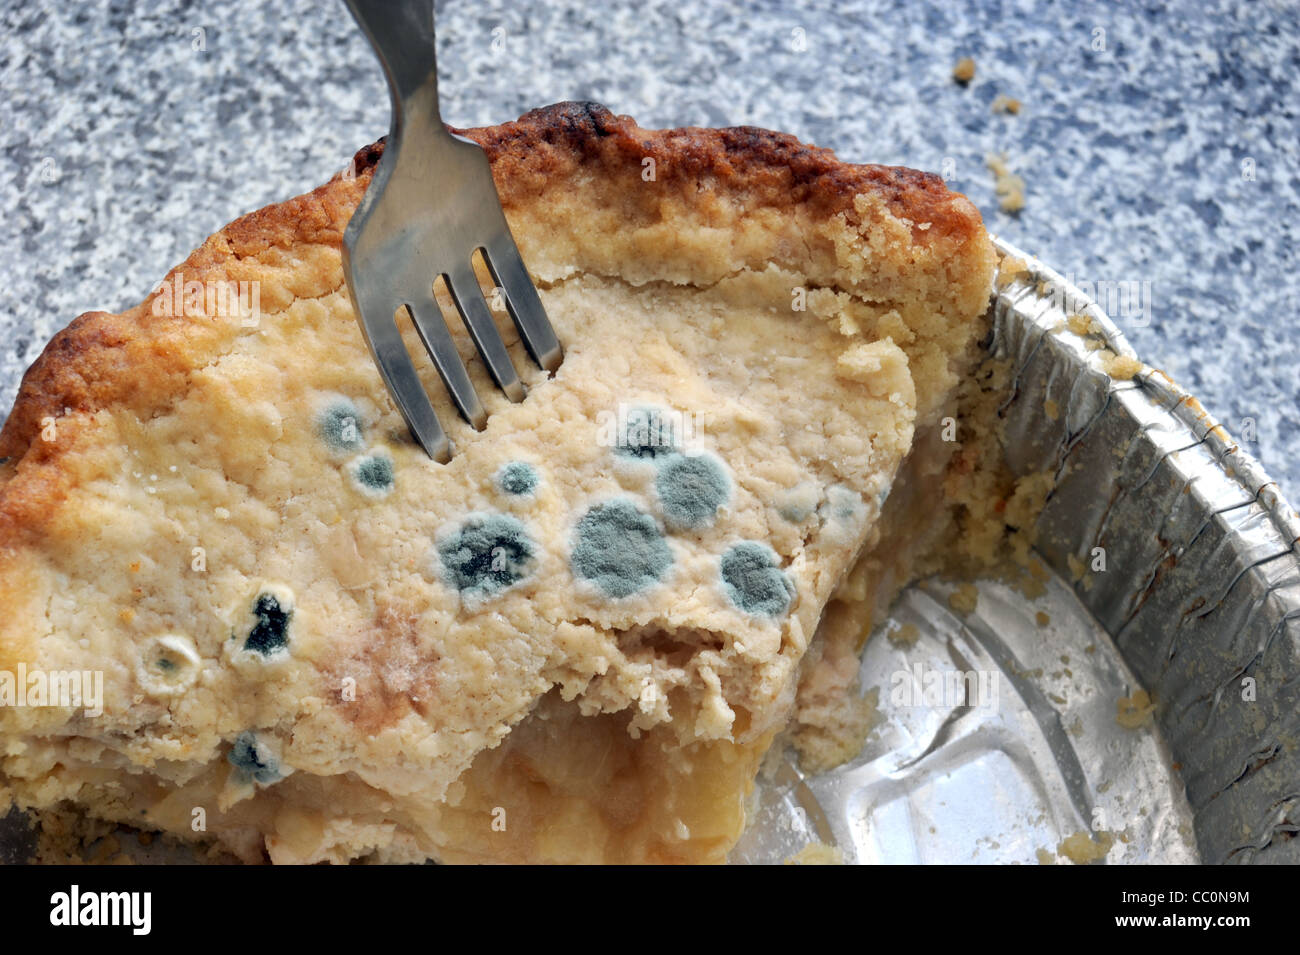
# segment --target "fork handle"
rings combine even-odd
[[[433,120],[436,129],[442,126],[437,95],[436,47],[434,24],[434,0],[344,0],[377,54],[388,82],[392,104],[395,133],[403,124],[405,109],[419,95],[419,112],[422,118]]]

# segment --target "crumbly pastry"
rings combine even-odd
[[[567,354],[552,379],[532,367],[507,320],[502,327],[530,393],[517,405],[497,393],[457,322],[458,341],[491,417],[479,434],[457,419],[428,361],[416,361],[457,448],[450,465],[432,463],[409,439],[362,342],[342,277],[340,240],[383,148],[368,147],[345,174],[309,194],[243,217],[209,239],[140,306],[122,314],[86,313],[57,335],[28,373],[0,439],[0,675],[102,673],[102,714],[83,706],[0,705],[0,786],[16,804],[167,832],[254,861],[721,862],[741,832],[746,798],[766,747],[788,725],[811,766],[851,756],[869,721],[853,690],[853,664],[869,624],[894,593],[941,551],[976,554],[1006,527],[993,508],[1012,491],[979,449],[990,384],[975,372],[996,257],[975,208],[932,175],[846,163],[786,136],[752,129],[647,131],[592,104],[558,104],[497,127],[465,131],[487,150],[509,222]]]

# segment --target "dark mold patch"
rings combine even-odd
[[[254,611],[257,620],[244,644],[244,649],[255,651],[265,656],[275,653],[287,647],[288,639],[288,625],[293,611],[283,609],[276,597],[268,593],[263,593],[258,596]]]
[[[592,582],[608,596],[616,598],[626,597],[648,588],[659,581],[672,563],[672,554],[659,528],[653,518],[628,501],[616,500],[593,506],[578,523],[575,546],[571,558],[572,569],[577,576]]]
[[[724,589],[731,600],[738,608],[752,615],[774,617],[783,613],[789,608],[795,593],[794,587],[779,565],[777,555],[766,545],[758,542],[744,541],[733,546],[723,556],[720,563],[720,573]]]
[[[470,515],[459,532],[439,546],[439,554],[448,579],[463,594],[493,595],[500,592],[525,578],[531,570],[534,554],[534,547],[522,524],[511,516],[499,514]]]

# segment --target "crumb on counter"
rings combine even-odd
[[[986,158],[986,165],[995,177],[995,192],[998,196],[1000,210],[1009,213],[1019,212],[1025,205],[1025,183],[1022,177],[1011,172],[1008,168],[1006,154],[988,154]]]
[[[1021,101],[1015,98],[1009,97],[1003,94],[998,94],[991,104],[991,111],[995,113],[1015,114],[1019,114],[1021,107]]]
[[[966,85],[974,78],[976,70],[976,65],[974,59],[970,57],[965,57],[957,62],[953,69],[952,74],[953,79],[959,84]]]

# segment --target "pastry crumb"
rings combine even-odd
[[[844,697],[831,700],[823,707],[805,704],[801,709],[800,726],[794,731],[792,739],[799,753],[799,765],[804,772],[813,773],[826,771],[851,759],[861,752],[870,733],[882,720],[879,708],[880,687],[872,687],[861,694],[850,692]]]
[[[1147,691],[1139,689],[1129,697],[1120,698],[1117,702],[1117,709],[1116,722],[1123,727],[1130,729],[1136,729],[1151,724],[1155,705]]]
[[[979,595],[977,587],[971,583],[963,583],[948,598],[948,603],[951,608],[964,616],[974,613],[977,608]]]
[[[845,865],[843,853],[838,847],[828,846],[819,842],[814,842],[807,845],[784,861],[786,865]]]
[[[904,648],[914,646],[920,637],[920,629],[913,624],[907,623],[888,631],[887,636],[893,646]]]
[[[999,94],[993,101],[991,105],[991,111],[995,113],[1002,113],[1015,115],[1020,113],[1021,103],[1019,99],[1014,98]]]
[[[1013,256],[1007,256],[1001,260],[996,280],[997,287],[1002,288],[1008,285],[1019,277],[1029,273],[1028,265],[1023,259]]]
[[[1105,858],[1114,844],[1115,834],[1103,830],[1096,833],[1096,837],[1084,830],[1080,830],[1063,840],[1056,848],[1057,856],[1068,860],[1076,864],[1087,864]]]
[[[1094,333],[1094,325],[1092,317],[1082,314],[1075,314],[1067,317],[1067,326],[1069,330],[1080,337],[1087,337]]]
[[[1022,177],[1010,172],[1005,154],[990,154],[986,156],[986,165],[995,177],[995,192],[999,200],[999,206],[1003,212],[1016,213],[1025,207],[1025,182]]]
[[[974,77],[976,72],[976,65],[974,59],[970,57],[965,57],[957,62],[952,71],[952,77],[958,83],[964,85],[968,84]]]
[[[1135,357],[1115,355],[1103,361],[1103,369],[1113,378],[1120,380],[1130,380],[1142,370],[1142,362]]]

